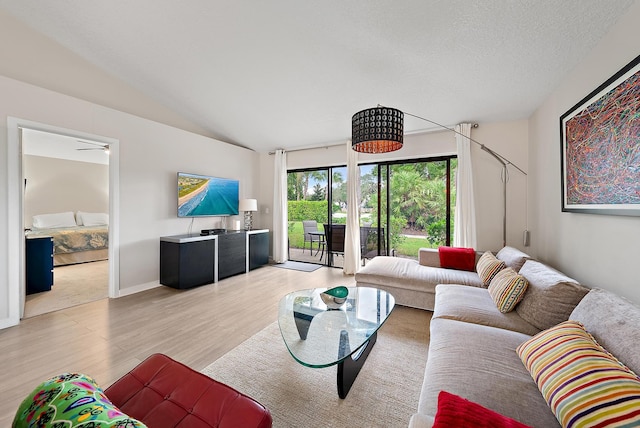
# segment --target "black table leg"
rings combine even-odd
[[[306,340],[310,326],[313,316],[300,313],[294,311],[294,320],[301,340]]]
[[[352,355],[348,357],[338,364],[337,371],[337,384],[338,394],[341,399],[345,398],[367,358],[377,339],[377,332],[370,337],[368,341],[364,344]],[[339,354],[343,355],[350,352],[347,331],[341,331]]]

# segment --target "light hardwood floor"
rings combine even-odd
[[[27,295],[24,316],[28,318],[50,312],[106,298],[108,296],[109,264],[107,260],[54,267],[54,284],[50,291]]]
[[[9,426],[19,404],[30,391],[48,377],[65,372],[81,372],[93,377],[101,386],[106,387],[134,367],[152,353],[163,353],[197,370],[201,370],[221,356],[277,319],[278,302],[284,294],[299,289],[356,285],[353,276],[343,276],[342,270],[324,267],[310,273],[265,266],[259,269],[223,280],[217,283],[188,290],[175,290],[164,286],[133,295],[116,299],[106,299],[22,320],[20,325],[0,331],[0,426]]]

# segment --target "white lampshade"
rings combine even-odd
[[[255,199],[243,199],[239,201],[239,211],[244,212],[258,211],[257,210],[257,200]]]

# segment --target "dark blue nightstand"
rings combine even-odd
[[[46,291],[50,291],[53,284],[53,261],[54,249],[52,237],[34,237],[32,238],[26,237],[26,294],[31,294]]]

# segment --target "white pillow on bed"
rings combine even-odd
[[[32,221],[32,228],[37,229],[57,228],[68,227],[75,227],[77,224],[73,212],[64,212],[60,213],[46,214],[37,215],[33,216]]]
[[[78,225],[91,226],[109,225],[109,218],[108,214],[104,213],[90,213],[78,211],[76,216]]]

